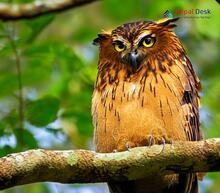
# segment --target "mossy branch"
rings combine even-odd
[[[0,190],[19,185],[47,181],[65,183],[78,183],[103,182],[111,180],[128,180],[139,179],[148,176],[154,175],[158,173],[163,174],[171,174],[181,172],[209,172],[220,171],[220,138],[196,142],[175,142],[174,145],[166,144],[164,150],[162,145],[155,145],[151,147],[142,147],[134,148],[129,151],[124,152],[103,154],[85,150],[77,150],[57,151],[38,149],[19,153],[11,154],[5,157],[0,158]]]
[[[29,19],[50,13],[55,12],[60,12],[69,9],[73,8],[96,1],[98,0],[36,0],[30,3],[21,4],[7,3],[0,3],[0,20],[1,20],[5,21],[10,20]]]

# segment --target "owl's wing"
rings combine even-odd
[[[199,104],[200,100],[199,96],[199,92],[201,89],[201,85],[199,80],[193,69],[192,65],[190,61],[186,56],[186,60],[184,64],[184,69],[186,74],[186,78],[184,81],[184,92],[182,100],[182,107],[184,108],[185,116],[185,117],[187,121],[188,128],[186,129],[187,135],[190,141],[197,141],[203,139],[202,134],[199,127],[200,126],[199,117]]]

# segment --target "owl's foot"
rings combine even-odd
[[[162,153],[164,151],[166,142],[164,138],[162,136],[161,141],[162,149],[160,153]]]
[[[161,151],[162,153],[165,148],[165,147],[167,144],[171,144],[173,147],[173,139],[168,138],[164,136],[160,137],[162,136],[151,135],[146,136],[148,137],[143,138],[139,138],[139,140],[129,141],[124,141],[124,140],[117,144],[117,148],[113,150],[113,152],[130,151],[132,148],[137,147],[146,146],[150,147],[156,144],[158,145],[162,145],[162,149]]]
[[[170,140],[171,148],[174,148],[174,140],[172,139]]]
[[[148,135],[147,138],[147,146],[151,147],[152,146],[155,144],[162,145],[162,149],[160,153],[164,151],[163,150],[165,149],[166,144],[171,144],[172,148],[174,143],[174,142],[172,138],[171,139],[163,137],[156,136],[150,135]]]
[[[162,145],[162,149],[160,153],[163,152],[163,151],[165,147],[166,142],[164,138],[163,137],[161,138],[153,137],[153,135],[149,135],[147,138],[147,146],[151,147],[152,146],[155,144],[157,144]]]
[[[127,142],[125,145],[126,150],[129,151],[131,150],[129,149],[136,147],[136,145],[132,142]]]
[[[166,144],[170,144],[172,145],[174,143],[172,138],[170,138],[166,136],[160,136],[154,135],[150,134],[152,135],[147,135],[146,140],[147,138],[146,144],[147,142],[147,146],[151,146],[157,144],[157,145]]]

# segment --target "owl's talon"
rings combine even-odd
[[[162,145],[166,145],[164,144],[166,143],[164,138],[162,136],[161,143]]]
[[[170,141],[171,148],[174,148],[174,140],[172,138]]]
[[[128,142],[127,144],[126,142],[125,147],[127,151],[130,151],[131,148]]]
[[[116,148],[115,150],[114,148],[113,153],[117,153],[118,152]]]
[[[164,151],[166,142],[164,138],[162,137],[161,141],[162,147],[162,149],[160,153],[162,153]]]
[[[152,135],[150,135],[148,139],[148,146],[151,147],[154,143],[154,139]]]

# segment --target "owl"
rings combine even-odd
[[[98,72],[92,100],[92,112],[94,128],[94,139],[96,147],[96,151],[105,153],[119,151],[126,151],[133,147],[146,146],[150,146],[154,144],[171,144],[176,141],[194,141],[201,140],[202,136],[199,126],[199,98],[200,82],[194,71],[191,63],[184,48],[172,29],[176,26],[177,19],[164,18],[158,21],[139,21],[124,24],[109,32],[101,32],[94,41],[94,44],[99,46],[99,53]],[[184,174],[180,174],[163,176],[159,174],[140,180],[121,182],[109,182],[109,188],[112,193],[198,193],[197,175],[190,173]]]

